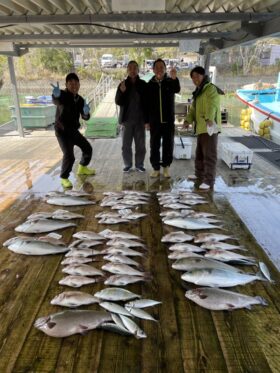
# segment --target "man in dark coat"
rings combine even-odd
[[[157,59],[153,65],[153,71],[155,75],[152,78],[148,83],[149,111],[150,144],[150,161],[154,170],[150,176],[153,177],[160,177],[160,166],[163,166],[163,176],[169,178],[169,168],[173,160],[174,136],[175,129],[174,120],[174,109],[175,93],[180,93],[180,84],[176,74],[176,69],[174,68],[170,70],[170,76],[167,76],[165,62],[161,59]],[[160,153],[161,141],[162,143],[162,160],[160,163]]]
[[[127,66],[128,77],[120,83],[117,89],[115,100],[116,104],[120,106],[119,123],[122,124],[122,153],[124,165],[123,172],[128,172],[131,170],[133,161],[132,152],[132,145],[133,139],[135,144],[135,169],[140,172],[145,172],[144,164],[144,160],[146,152],[145,141],[145,123],[147,123],[147,88],[146,90],[147,83],[139,78],[139,68],[136,61],[130,61]]]

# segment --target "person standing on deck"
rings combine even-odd
[[[85,120],[89,120],[90,116],[90,110],[89,106],[85,101],[78,93],[80,86],[79,77],[74,73],[69,73],[66,77],[66,90],[60,90],[58,82],[56,86],[52,84],[53,90],[52,94],[53,102],[57,107],[56,111],[55,128],[55,132],[58,142],[63,153],[62,166],[60,175],[61,179],[61,185],[65,188],[71,188],[73,183],[68,179],[75,161],[74,150],[75,145],[79,147],[82,151],[82,157],[78,169],[77,174],[82,175],[95,175],[95,170],[87,167],[91,160],[92,154],[92,148],[90,144],[83,135],[79,132],[80,124],[79,120],[80,116]]]
[[[135,144],[135,169],[140,172],[145,172],[144,164],[144,160],[146,152],[145,139],[145,124],[147,120],[147,83],[139,78],[139,69],[137,61],[130,61],[127,66],[127,78],[120,83],[117,89],[115,99],[115,103],[120,106],[119,123],[123,125],[122,132],[122,154],[124,165],[123,172],[128,172],[131,170],[133,161],[132,152],[132,145],[133,139]]]
[[[186,116],[184,123],[184,127],[187,128],[190,124],[194,123],[194,132],[197,136],[197,144],[195,158],[195,175],[189,175],[187,179],[194,181],[199,190],[207,191],[213,188],[215,182],[216,170],[218,134],[221,130],[220,94],[224,94],[225,93],[209,81],[209,77],[206,75],[204,67],[197,66],[190,71],[190,76],[196,88],[193,94],[193,101],[188,114]]]
[[[174,109],[175,93],[180,93],[180,85],[175,68],[170,69],[170,77],[167,76],[165,62],[161,59],[157,59],[153,65],[153,69],[154,75],[148,83],[149,111],[149,127],[146,129],[150,129],[150,161],[154,170],[150,176],[153,177],[160,177],[160,167],[162,164],[163,170],[163,176],[169,178],[169,168],[173,160],[174,136],[175,128],[174,119]],[[162,162],[160,162],[160,154],[161,140],[162,142]]]

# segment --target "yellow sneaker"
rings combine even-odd
[[[159,170],[155,170],[151,172],[150,177],[155,178],[161,177],[160,176],[160,171]]]
[[[71,188],[73,186],[70,180],[69,179],[61,178],[61,185],[65,188]]]
[[[96,172],[95,169],[91,169],[86,166],[79,165],[78,167],[77,174],[80,175],[95,175]]]
[[[166,178],[170,178],[169,169],[169,167],[163,167],[163,176]]]

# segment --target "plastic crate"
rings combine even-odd
[[[56,105],[41,105],[23,104],[20,108],[23,127],[26,128],[44,128],[54,123],[55,119]],[[12,119],[16,120],[15,106],[10,106],[11,114]]]
[[[234,169],[250,169],[251,165],[252,165],[253,151],[248,148],[242,144],[238,143],[223,143],[221,146],[221,157],[223,161],[227,164],[229,168]]]
[[[92,137],[96,138],[101,137],[117,137],[118,121],[116,117],[93,117],[88,121],[86,123],[86,127],[85,136],[88,137]]]
[[[174,141],[174,158],[179,159],[191,159],[192,149],[192,139],[189,137],[187,137],[175,136]]]

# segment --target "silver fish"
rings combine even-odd
[[[105,238],[110,239],[118,238],[123,239],[140,239],[140,237],[130,233],[121,231],[113,231],[109,229],[106,229],[101,232],[98,233]]]
[[[95,218],[116,218],[120,217],[119,213],[115,212],[102,212],[97,214],[96,213]]]
[[[83,257],[73,256],[71,257],[65,258],[61,263],[62,265],[79,264],[84,264],[92,262],[97,260],[95,258],[87,257]]]
[[[112,332],[117,333],[124,336],[130,336],[133,334],[127,330],[124,326],[122,328],[121,326],[114,323],[107,322],[103,322],[99,327],[100,329]]]
[[[186,234],[182,231],[176,231],[178,232],[173,232],[166,235],[162,237],[161,242],[184,242],[193,240],[194,236]]]
[[[213,233],[200,233],[195,236],[194,241],[196,243],[200,243],[218,241],[222,241],[230,239],[232,239],[236,240],[237,239],[233,237],[228,235]]]
[[[104,282],[105,285],[118,286],[125,286],[129,284],[140,282],[152,281],[151,280],[151,276],[146,274],[147,275],[142,276],[128,275],[113,275],[107,278]]]
[[[57,230],[76,226],[76,224],[69,222],[64,222],[59,220],[45,219],[41,219],[37,220],[28,220],[15,228],[15,231],[23,233],[40,233],[49,232]]]
[[[72,264],[63,268],[62,271],[63,272],[70,275],[79,276],[104,276],[104,272],[94,267],[87,264]]]
[[[222,262],[216,260],[203,257],[198,258],[196,257],[191,257],[187,258],[178,259],[172,264],[172,268],[177,269],[175,270],[186,271],[196,269],[223,269],[228,271],[237,272],[242,272],[241,270],[237,268]]]
[[[133,195],[146,197],[150,197],[150,193],[141,191],[129,190],[125,190],[122,192],[126,195]]]
[[[190,252],[194,252],[201,253],[205,252],[205,250],[198,246],[186,243],[176,243],[178,244],[171,245],[169,248],[170,251]]]
[[[193,252],[176,251],[172,251],[168,256],[169,259],[179,259],[191,257],[196,257],[200,258],[202,256]]]
[[[71,287],[82,287],[80,286],[96,283],[101,281],[101,279],[97,277],[92,278],[92,277],[69,275],[59,281],[60,286],[61,285],[65,285]]]
[[[66,210],[60,209],[53,212],[52,217],[54,219],[65,220],[81,218],[84,218],[84,215],[79,214],[68,211]]]
[[[251,309],[251,305],[267,305],[267,302],[262,298],[258,296],[254,297],[234,292],[216,288],[209,288],[199,288],[187,291],[185,294],[186,297],[199,305],[207,309],[216,311],[219,310],[232,310],[236,309],[245,308]]]
[[[52,205],[67,206],[71,206],[88,205],[92,205],[96,202],[85,199],[84,199],[81,197],[70,196],[64,195],[60,195],[62,196],[52,197],[47,199],[46,201],[47,203]]]
[[[260,269],[262,273],[266,278],[267,279],[271,282],[273,282],[272,278],[271,277],[270,273],[266,265],[264,264],[266,263],[260,262],[259,265]]]
[[[103,243],[99,241],[89,240],[76,240],[69,245],[69,246],[71,249],[74,248],[81,248],[81,249],[85,248],[89,248],[100,245]]]
[[[180,277],[185,281],[193,283],[197,285],[215,287],[230,287],[240,285],[244,285],[253,281],[257,280],[266,281],[264,277],[259,274],[253,275],[245,273],[241,273],[220,269],[216,269],[195,269],[186,272]]]
[[[148,215],[144,213],[138,213],[134,212],[132,213],[131,213],[124,215],[127,220],[137,220],[146,216]]]
[[[140,295],[134,293],[128,290],[121,288],[113,287],[115,288],[106,288],[99,291],[94,294],[94,296],[98,298],[103,300],[114,301],[126,301],[131,299],[140,298]]]
[[[44,219],[48,219],[52,218],[53,213],[51,212],[37,212],[32,214],[27,217],[27,220],[33,220]]]
[[[256,259],[252,257],[250,257],[244,256],[234,252],[225,250],[217,249],[207,251],[204,257],[214,259],[224,262],[232,262],[236,264],[253,265],[257,264],[256,263]]]
[[[143,309],[130,307],[126,305],[125,304],[125,309],[129,311],[130,314],[138,318],[147,320],[156,321],[158,321],[155,318],[145,311]]]
[[[78,333],[83,334],[90,330],[94,329],[98,327],[103,323],[107,321],[111,321],[112,319],[110,314],[106,312],[102,311],[82,310],[69,310],[39,318],[35,321],[34,326],[46,334],[53,337],[66,337]]]
[[[107,241],[106,245],[111,246],[117,246],[131,247],[139,247],[146,248],[146,245],[137,241],[132,240],[128,239],[114,238],[108,241]]]
[[[176,210],[182,209],[186,209],[188,207],[184,204],[180,203],[167,203],[169,204],[164,204],[163,207]]]
[[[106,238],[102,235],[98,233],[91,231],[81,231],[74,233],[72,237],[77,238],[83,240],[105,240]]]
[[[124,255],[112,254],[108,255],[106,255],[102,258],[104,259],[114,263],[118,263],[131,265],[133,266],[140,267],[140,264],[134,260]]]
[[[172,211],[167,210],[169,211],[165,211],[159,214],[163,218],[170,218],[183,217],[187,216],[193,212],[195,211],[193,210],[185,210],[177,211],[170,210]]]
[[[243,247],[238,245],[230,244],[223,242],[209,241],[202,244],[201,247],[209,250],[216,249],[224,250],[225,251],[236,250],[247,251]]]
[[[146,338],[147,336],[143,330],[130,318],[126,316],[120,314],[120,317],[123,323],[127,330],[128,330],[138,339]]]
[[[68,257],[72,257],[76,256],[83,257],[88,257],[97,255],[101,255],[102,253],[102,251],[94,250],[96,249],[86,248],[83,249],[79,248],[73,248],[64,256]]]
[[[131,209],[135,206],[134,205],[130,205],[123,203],[118,203],[111,207],[112,210],[118,210],[127,209]]]
[[[98,222],[98,224],[113,224],[126,223],[130,222],[128,221],[130,220],[120,217],[116,218],[101,218]]]
[[[122,246],[112,246],[114,247],[109,247],[105,249],[100,252],[102,254],[118,254],[128,256],[139,256],[143,257],[144,255],[144,254],[135,250]]]
[[[64,193],[65,195],[76,196],[82,197],[83,196],[91,196],[92,194],[81,190],[77,191],[79,190],[68,189],[70,190],[65,190]]]
[[[64,253],[70,250],[69,248],[61,245],[62,244],[57,245],[42,241],[38,239],[29,237],[13,237],[2,244],[10,250],[14,252],[19,254],[30,255],[50,255]]]
[[[100,268],[103,268],[101,269],[114,274],[127,275],[145,276],[145,273],[134,268],[130,266],[125,264],[113,263],[107,263]]]
[[[153,306],[157,305],[162,304],[162,302],[150,299],[138,299],[129,302],[124,305],[128,307],[129,308],[144,308]]]
[[[206,223],[204,220],[199,219],[195,219],[186,217],[187,218],[176,218],[163,221],[165,222],[163,223],[169,225],[174,226],[180,228],[193,230],[208,229],[221,229],[221,227],[219,226],[214,225]]]
[[[99,305],[104,308],[110,312],[117,313],[115,314],[120,314],[124,315],[131,316],[131,313],[126,309],[122,306],[118,305],[117,303],[109,302],[100,302],[100,304]]]
[[[78,291],[66,291],[59,294],[52,299],[50,303],[53,305],[58,305],[66,307],[73,308],[83,305],[87,305],[95,303],[99,303],[100,301],[99,299],[92,295],[84,292]]]

